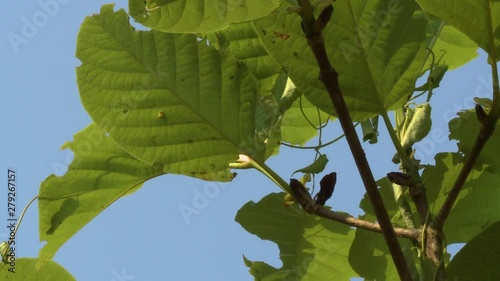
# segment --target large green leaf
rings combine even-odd
[[[42,182],[39,194],[39,224],[40,240],[48,243],[40,250],[40,257],[46,259],[52,258],[56,252],[64,243],[102,211],[119,198],[136,190],[147,180],[159,175],[163,174],[163,166],[158,164],[152,165],[141,162],[119,147],[94,124],[91,125],[74,136],[74,141],[65,144],[61,149],[71,149],[74,154],[74,161],[69,165],[68,170],[63,176],[50,175],[47,179]]]
[[[478,57],[477,44],[470,39],[464,34],[452,26],[448,25],[444,25],[441,30],[439,35],[432,49],[435,55],[436,62],[442,55],[441,64],[447,65],[449,70],[453,70]],[[429,58],[429,65],[431,61]]]
[[[280,255],[283,265],[280,269],[274,268],[263,262],[253,262],[245,259],[245,263],[250,267],[250,271],[254,276],[256,280],[300,280],[304,281],[311,280],[320,281],[325,280],[348,280],[356,275],[350,267],[347,260],[348,252],[353,239],[354,233],[348,226],[330,221],[319,217],[306,214],[297,204],[287,207],[283,203],[284,193],[275,193],[267,196],[257,203],[251,202],[244,205],[237,214],[236,219],[247,231],[256,235],[262,239],[269,240],[277,243],[280,250]]]
[[[459,150],[466,155],[470,154],[470,152],[479,133],[480,125],[474,110],[470,110],[466,111],[458,112],[458,117],[451,120],[449,124],[450,132],[450,138],[458,141]],[[500,150],[500,124],[497,124],[496,129],[482,150],[475,166],[480,169],[485,164],[490,172],[497,173],[500,171],[500,157],[498,157],[498,153]],[[488,111],[489,111],[489,108],[484,108]]]
[[[500,271],[498,267],[500,263],[500,241],[499,237],[500,229],[500,222],[496,222],[488,227],[482,232],[476,236],[469,242],[456,254],[447,268],[447,272],[449,280],[460,281],[475,281],[500,280]]]
[[[129,6],[130,14],[135,20],[145,26],[165,32],[185,33],[202,32],[210,32],[220,30],[226,27],[232,23],[244,22],[265,16],[278,7],[281,1],[279,0],[184,0],[129,0]]]
[[[361,121],[402,105],[411,91],[426,57],[426,19],[415,12],[418,5],[411,1],[394,2],[389,0],[357,0],[353,1],[339,0],[334,3],[335,11],[331,21],[323,32],[329,58],[340,75],[340,85],[354,120]],[[319,69],[315,59],[307,44],[301,25],[301,18],[296,14],[290,13],[285,9],[281,9],[262,19],[254,21],[255,28],[265,47],[277,62],[288,68],[290,77],[304,95],[314,104],[326,112],[334,114],[333,107],[323,85],[319,79]]]
[[[376,233],[361,229],[356,229],[355,238],[349,253],[349,260],[351,265],[359,275],[365,278],[365,280],[373,280],[382,281],[399,280],[399,276],[383,236],[379,233]],[[408,263],[411,267],[413,276],[418,276],[413,257],[415,250],[414,245],[407,239],[399,239],[403,252],[409,261]]]
[[[305,98],[300,98],[301,94],[291,81],[286,79],[287,75],[283,73],[281,68],[267,52],[262,45],[261,41],[250,22],[229,25],[226,29],[213,33],[206,34],[210,45],[224,53],[230,53],[246,64],[260,83],[259,99],[256,112],[256,126],[259,139],[267,140],[268,151],[271,144],[278,145],[280,140],[293,144],[298,144],[302,145],[313,137],[317,135],[317,130],[303,117],[304,113],[316,127],[328,120],[328,115],[320,111]],[[272,140],[273,132],[275,136],[281,133],[281,139]],[[317,120],[320,113],[321,121]]]
[[[480,232],[488,225],[496,221],[500,220],[500,206],[498,198],[500,198],[500,189],[498,184],[500,181],[500,176],[496,173],[491,173],[484,169],[480,170],[472,170],[459,195],[455,204],[448,217],[444,226],[444,232],[446,235],[446,241],[448,244],[469,242],[468,241]],[[463,166],[464,157],[457,153],[440,153],[435,156],[436,165],[426,167],[422,175],[422,180],[426,188],[431,211],[436,213],[444,202],[459,173]]]
[[[484,147],[460,194],[444,226],[448,244],[466,242],[479,233],[486,226],[500,219],[500,207],[498,200],[500,193],[498,186],[500,179],[499,171],[500,163],[497,156],[500,149],[500,142],[499,129],[497,128],[492,136]],[[479,132],[480,125],[475,112],[471,110],[459,112],[458,117],[449,121],[450,133],[450,139],[457,140],[460,153],[440,153],[435,156],[436,165],[425,168],[422,178],[427,190],[427,195],[433,211],[437,212],[439,207],[443,204],[449,191],[453,185],[472,147]]]
[[[7,281],[52,281],[56,280],[61,281],[71,281],[76,280],[69,272],[60,265],[53,261],[34,258],[17,258],[15,262],[15,268],[14,266],[15,273],[8,270],[12,267],[8,264],[0,268],[0,279]]]
[[[209,180],[228,181],[233,177],[228,168],[228,163],[235,161],[240,153],[253,156],[261,154],[255,145],[255,109],[258,83],[246,66],[230,55],[222,55],[192,34],[168,34],[156,31],[136,31],[129,25],[127,16],[123,10],[114,13],[112,5],[104,5],[100,14],[86,18],[80,29],[77,47],[77,57],[83,62],[77,69],[78,84],[83,105],[95,122],[116,142],[135,157],[149,164],[157,162],[165,166],[165,172],[187,175]]]
[[[464,33],[491,56],[498,60],[500,53],[500,3],[496,0],[416,0],[425,11],[442,19],[448,24],[454,27]]]

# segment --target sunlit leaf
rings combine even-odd
[[[444,231],[446,234],[446,241],[448,244],[468,242],[473,237],[483,230],[486,226],[500,219],[500,206],[498,198],[500,198],[500,190],[499,186],[500,178],[498,174],[491,173],[484,169],[476,169],[472,170],[463,187],[460,194],[444,225]],[[459,173],[463,166],[464,159],[459,153],[441,153],[436,155],[435,159],[436,163],[434,166],[429,166],[423,171],[422,179],[427,191],[427,196],[430,203],[430,210],[435,214],[444,202]]]
[[[223,30],[213,33],[204,34],[211,45],[225,55],[233,55],[239,60],[245,64],[259,82],[259,92],[255,115],[256,135],[256,142],[266,147],[265,155],[260,157],[265,159],[277,152],[281,138],[280,124],[280,120],[282,113],[279,107],[279,101],[285,87],[284,82],[287,76],[283,73],[281,68],[267,53],[261,43],[250,22],[233,24]]]
[[[482,232],[476,236],[470,241],[456,254],[447,268],[447,272],[449,280],[454,280],[458,281],[467,280],[500,280],[500,272],[497,267],[500,263],[500,242],[499,238],[500,228],[500,221],[489,226]]]
[[[478,53],[477,51],[478,47],[476,43],[469,38],[464,34],[452,26],[448,25],[444,25],[432,49],[435,55],[435,59],[438,60],[442,55],[441,63],[448,65],[449,70],[453,70],[478,57]],[[430,65],[431,60],[429,59],[428,61]]]
[[[270,266],[263,262],[253,262],[245,259],[245,263],[250,267],[250,271],[257,280],[295,280],[310,281],[335,280],[349,280],[356,275],[350,267],[347,261],[348,251],[354,235],[354,231],[350,227],[315,216],[309,215],[303,212],[298,205],[283,207],[283,193],[275,193],[267,196],[257,203],[251,202],[244,205],[237,214],[236,219],[246,230],[265,240],[269,240],[277,243],[280,250],[280,257],[283,263],[282,267],[278,269]]]
[[[149,165],[136,159],[118,146],[94,124],[91,125],[74,136],[74,141],[65,144],[61,149],[71,149],[74,154],[74,161],[69,165],[68,170],[63,176],[50,175],[41,185],[38,202],[39,210],[39,224],[40,240],[49,242],[40,250],[40,257],[50,259],[63,244],[107,207],[121,197],[137,190],[145,181],[163,173],[162,165]]]
[[[471,39],[480,47],[497,60],[500,59],[500,2],[496,0],[416,0],[425,11],[442,19],[449,25],[454,27],[465,34]]]
[[[401,105],[405,102],[410,91],[414,88],[414,84],[426,57],[426,19],[421,15],[415,13],[417,5],[411,1],[396,2],[388,0],[376,0],[374,1],[335,1],[334,6],[335,10],[331,21],[324,30],[325,44],[330,60],[339,74],[340,85],[354,120],[361,121]],[[290,13],[285,9],[281,9],[262,19],[254,21],[255,28],[268,52],[281,64],[289,70],[289,76],[308,100],[326,112],[334,114],[333,106],[319,78],[319,69],[301,28],[301,17],[294,13]]]
[[[116,142],[135,157],[149,164],[158,163],[164,165],[166,172],[191,176],[209,180],[228,181],[233,178],[227,165],[237,159],[239,154],[254,156],[263,154],[255,143],[255,109],[258,83],[246,66],[230,55],[224,56],[214,49],[199,41],[195,35],[168,34],[156,31],[136,31],[129,25],[127,16],[123,10],[114,13],[112,5],[104,5],[101,10],[101,14],[87,17],[81,27],[77,44],[77,57],[83,62],[77,69],[78,84],[83,105],[93,120]]]
[[[356,229],[355,238],[349,253],[349,260],[351,265],[356,272],[367,280],[399,280],[399,276],[396,269],[382,234],[376,233],[361,229]],[[413,271],[413,275],[417,274],[414,262],[415,260],[412,255],[414,254],[415,250],[411,242],[407,239],[399,239],[400,244],[404,253],[410,261],[409,264]]]
[[[228,26],[232,23],[244,22],[265,16],[278,7],[281,1],[277,0],[180,0],[129,0],[129,6],[130,14],[135,20],[145,26],[165,32],[185,33],[204,32],[210,32],[220,30]]]
[[[469,154],[479,133],[480,125],[476,114],[474,110],[460,111],[457,117],[451,120],[449,124],[450,132],[450,138],[458,141],[459,150],[466,155],[470,155]],[[498,157],[498,153],[500,150],[500,124],[497,124],[496,129],[482,150],[475,166],[480,169],[484,165],[486,165],[487,169],[493,173],[500,171],[500,157]],[[489,107],[484,109],[489,113]]]
[[[210,45],[221,51],[221,53],[234,55],[237,59],[245,63],[248,68],[259,81],[260,85],[259,91],[261,96],[267,96],[273,89],[280,74],[282,69],[267,53],[261,43],[259,38],[250,22],[232,24],[227,28],[218,32],[205,34],[209,41]]]

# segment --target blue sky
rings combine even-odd
[[[274,244],[247,233],[234,219],[238,209],[249,200],[257,201],[270,192],[280,192],[278,188],[256,171],[241,171],[233,182],[225,184],[210,183],[181,176],[166,175],[148,182],[137,192],[113,204],[61,248],[54,259],[80,280],[186,280],[253,280],[242,261],[243,254],[252,260],[264,260],[279,268],[278,249]],[[77,31],[84,17],[97,12],[105,1],[42,0],[8,2],[1,18],[0,32],[1,60],[0,128],[2,137],[0,149],[0,167],[5,187],[7,168],[14,168],[18,175],[17,198],[18,214],[28,201],[38,193],[40,183],[52,172],[60,175],[71,161],[72,153],[58,150],[64,142],[71,141],[74,134],[92,122],[80,103],[76,81],[75,68],[79,63],[75,56]],[[456,145],[438,136],[439,130],[447,131],[447,122],[457,110],[473,107],[472,95],[491,96],[490,85],[491,78],[485,55],[481,56],[461,69],[448,73],[433,99],[433,130],[423,148],[427,152],[421,155],[425,163],[432,163],[432,154],[439,151],[456,151]],[[324,150],[330,158],[326,171],[337,171],[339,179],[334,197],[329,203],[334,209],[359,214],[358,204],[364,190],[345,142],[341,142]],[[28,211],[18,233],[17,242],[17,257],[36,257],[41,246],[38,236],[38,209],[34,204]],[[308,164],[315,157],[312,151],[291,150],[283,147],[280,155],[270,159],[268,164],[284,178],[289,178],[293,171]],[[394,150],[383,131],[377,145],[364,145],[377,179],[398,168],[390,163]],[[185,219],[179,209],[182,204],[193,206],[193,198],[207,190],[214,192],[198,214]],[[0,220],[6,224],[6,188],[0,190]],[[341,134],[339,126],[329,126],[325,141]],[[12,33],[24,37],[23,43],[11,43]],[[48,13],[39,3],[56,3]],[[6,228],[0,227],[0,241],[7,238]],[[115,8],[127,8],[127,1],[118,1]],[[28,30],[26,26],[36,21],[35,29]]]

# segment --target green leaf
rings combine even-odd
[[[82,103],[93,120],[118,144],[135,157],[148,164],[159,163],[164,165],[166,172],[191,176],[207,180],[228,181],[233,178],[227,165],[237,159],[240,153],[254,157],[263,154],[255,144],[255,109],[258,83],[246,66],[230,55],[224,56],[193,35],[168,34],[156,31],[136,31],[129,25],[127,16],[123,10],[114,13],[112,5],[104,5],[101,10],[101,14],[87,17],[81,27],[77,44],[77,57],[83,62],[77,69],[77,77]]]
[[[261,95],[271,92],[282,69],[268,54],[255,31],[251,22],[243,22],[245,23],[232,24],[227,28],[218,32],[205,34],[210,44],[224,54],[229,54],[233,55],[239,60],[245,63],[248,68],[261,83],[260,90]]]
[[[392,183],[385,177],[377,181],[377,185],[380,186],[379,191],[389,216],[394,218],[393,223],[397,222],[401,222],[399,216],[399,211],[397,203],[396,203],[392,187]],[[375,219],[376,217],[375,212],[368,197],[366,193],[365,193],[363,198],[360,202],[360,208],[365,211],[365,214],[369,216],[368,219]],[[403,225],[402,223],[398,225]]]
[[[329,160],[325,154],[321,155],[312,163],[312,164],[308,166],[297,170],[292,173],[292,175],[298,172],[306,173],[310,173],[317,174],[322,172],[325,168]]]
[[[500,263],[500,240],[498,239],[500,231],[500,221],[498,221],[488,227],[482,232],[476,236],[470,241],[456,254],[447,268],[447,276],[449,280],[454,280],[458,281],[465,280],[469,281],[474,280],[482,281],[483,280],[500,280],[500,272],[497,267]]]
[[[255,115],[256,129],[256,142],[265,148],[265,155],[259,157],[265,159],[278,152],[278,148],[281,139],[280,124],[281,112],[278,104],[285,87],[283,81],[286,81],[286,76],[282,71],[281,67],[268,55],[261,43],[250,22],[234,24],[223,30],[213,33],[204,34],[211,45],[225,55],[233,55],[239,60],[245,64],[252,73],[259,81],[259,96]],[[264,149],[256,149],[260,152]]]
[[[458,117],[454,118],[449,122],[450,134],[450,139],[458,140],[458,147],[460,152],[464,153],[464,155],[469,155],[480,129],[480,124],[474,110],[466,110],[458,113]],[[491,173],[498,173],[500,170],[500,157],[498,157],[498,151],[500,151],[500,124],[497,124],[496,129],[482,150],[478,159],[475,164],[475,167],[479,169],[484,165]],[[485,111],[489,113],[489,108],[485,107]],[[487,102],[483,100],[483,104]],[[480,102],[482,100],[476,100]]]
[[[466,181],[444,226],[444,233],[446,233],[446,241],[448,244],[459,243],[466,243],[491,223],[500,220],[500,207],[498,199],[500,196],[500,188],[497,187],[500,180],[500,176],[496,173],[491,173],[484,169],[473,169]],[[444,202],[459,173],[463,166],[464,159],[459,153],[438,153],[435,158],[436,165],[426,167],[422,175],[422,180],[426,188],[428,199],[430,203],[430,209],[435,215]]]
[[[449,25],[454,27],[465,34],[497,61],[500,59],[500,8],[500,3],[496,0],[471,0],[467,1],[461,0],[416,0],[425,11],[442,19]]]
[[[406,101],[408,93],[412,91],[416,80],[426,57],[426,19],[420,15],[414,14],[418,5],[411,1],[394,2],[389,0],[373,0],[369,1],[338,1],[334,3],[335,13],[324,31],[325,43],[330,60],[339,74],[340,85],[354,121],[362,121],[402,105]],[[328,113],[334,114],[333,106],[319,78],[319,69],[315,59],[307,43],[301,27],[301,18],[296,14],[290,13],[285,9],[281,9],[262,19],[254,21],[255,28],[267,50],[275,60],[289,70],[289,76],[311,103]]]
[[[400,280],[387,246],[382,234],[368,231],[358,228],[356,231],[354,241],[352,244],[349,254],[349,261],[353,269],[366,280],[389,280]],[[411,242],[407,239],[398,239],[402,248],[403,252],[409,261],[408,263],[411,267],[412,273],[415,276],[419,276],[415,266],[415,260],[413,260],[414,248]]]
[[[233,23],[243,22],[259,18],[267,15],[279,6],[281,1],[277,0],[234,0],[230,1],[220,0],[199,0],[195,1],[191,0],[149,0],[145,1],[141,0],[129,0],[129,7],[130,15],[134,18],[136,22],[148,27],[165,32],[180,33],[211,32],[223,29]]]
[[[58,280],[71,281],[76,280],[69,272],[60,265],[54,261],[35,258],[16,258],[15,263],[15,273],[8,270],[12,267],[8,264],[0,268],[0,279],[7,281],[51,281]]]
[[[235,220],[241,224],[243,228],[263,239],[272,241],[277,243],[280,250],[280,257],[283,263],[282,267],[278,269],[272,267],[262,262],[245,261],[256,280],[300,280],[305,281],[312,280],[317,281],[332,280],[332,275],[335,280],[349,280],[356,275],[347,262],[348,251],[355,232],[348,226],[305,213],[296,205],[283,207],[283,193],[274,193],[265,197],[257,203],[250,201],[239,210]]]
[[[283,141],[293,144],[303,145],[319,133],[307,120],[304,115],[317,127],[328,120],[329,116],[310,103],[305,97],[301,98],[301,94],[284,73],[280,73],[282,69],[268,54],[262,45],[260,40],[251,23],[237,23],[219,32],[206,34],[211,45],[225,54],[232,54],[245,63],[257,79],[261,82],[260,89],[260,97],[257,107],[256,118],[257,133],[260,140],[265,140],[269,150],[272,145],[276,145]],[[282,80],[287,81],[283,88]],[[279,111],[275,109],[278,103]]]
[[[92,124],[74,136],[74,141],[65,144],[61,149],[71,149],[75,155],[74,161],[69,165],[68,170],[63,176],[51,175],[41,183],[38,202],[39,210],[39,226],[40,240],[49,242],[40,250],[40,257],[46,259],[52,258],[58,249],[70,238],[106,208],[121,197],[137,190],[147,180],[162,174],[162,165],[149,165],[138,160],[119,147],[94,124]]]
[[[474,59],[479,55],[477,51],[478,47],[476,43],[469,38],[464,34],[452,26],[448,25],[444,25],[441,30],[439,35],[432,49],[437,59],[443,54],[443,57],[440,63],[447,65],[449,70],[453,70],[461,66]],[[429,58],[429,66],[431,60]]]

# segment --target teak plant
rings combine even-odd
[[[17,259],[18,273],[9,275],[9,251],[7,241],[1,245],[3,264],[0,272],[10,280],[30,280],[44,272],[42,280],[74,280],[70,274],[51,260],[62,245],[97,215],[121,197],[137,191],[146,180],[168,173],[188,176],[210,181],[232,181],[236,169],[256,169],[273,181],[283,192],[270,194],[257,203],[243,205],[235,219],[247,230],[262,238],[277,242],[283,267],[275,268],[263,262],[244,260],[255,280],[348,280],[354,276],[370,280],[500,280],[500,215],[499,132],[495,130],[500,111],[500,96],[497,65],[500,55],[500,2],[492,0],[315,0],[212,0],[129,0],[129,14],[105,4],[99,13],[85,18],[78,35],[76,56],[81,62],[76,71],[81,100],[93,123],[74,136],[74,141],[63,145],[74,152],[75,158],[64,175],[48,177],[41,185],[38,197],[40,240],[47,242],[36,259]],[[312,195],[307,186],[315,175],[323,172],[327,161],[327,143],[313,148],[318,160],[299,171],[300,178],[286,181],[265,164],[268,158],[278,153],[280,145],[299,146],[323,131],[327,122],[339,122],[367,193],[360,205],[366,214],[356,217],[334,210],[326,204],[335,189],[337,173],[330,171],[321,179],[319,192]],[[415,145],[431,131],[432,94],[449,69],[458,68],[473,58],[478,47],[487,54],[492,74],[492,97],[476,97],[476,106],[460,112],[450,123],[450,139],[458,141],[458,152],[437,153],[434,165],[422,165],[415,156]],[[395,152],[393,162],[399,164],[400,171],[387,171],[387,177],[375,180],[354,125],[360,123],[363,140],[375,143],[379,121],[388,134]],[[289,111],[302,112],[307,108],[318,112],[319,120],[306,120],[314,130],[294,131]],[[466,244],[451,260],[445,248],[454,242]],[[129,23],[129,17],[150,30],[137,32]],[[416,85],[418,77],[426,80],[424,85]],[[372,253],[375,247],[381,252],[376,256]]]

